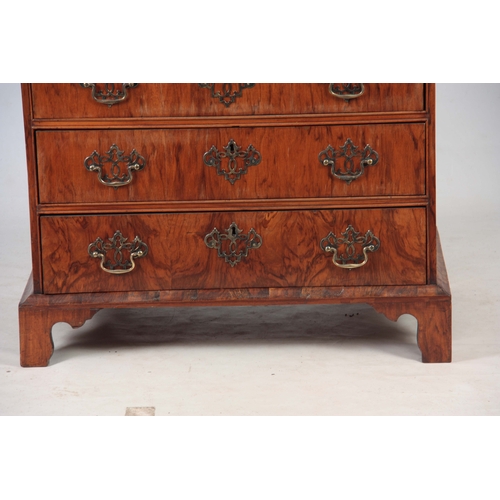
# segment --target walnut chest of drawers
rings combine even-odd
[[[32,242],[33,272],[19,307],[21,365],[46,367],[53,351],[51,327],[62,320],[77,328],[102,308],[184,306],[367,303],[394,321],[405,312],[418,318],[418,343],[424,362],[451,362],[451,297],[436,228],[435,203],[435,89],[433,84],[22,84],[26,133]]]

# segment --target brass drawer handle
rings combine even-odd
[[[329,92],[335,97],[343,99],[347,102],[352,99],[360,97],[364,92],[364,83],[329,83]]]
[[[127,238],[124,238],[120,231],[116,231],[112,238],[108,238],[106,242],[99,237],[92,243],[88,246],[88,252],[91,257],[101,259],[100,266],[103,271],[112,274],[124,274],[133,271],[135,267],[135,259],[143,257],[148,254],[148,247],[137,235],[132,242],[127,243]],[[129,254],[129,259],[124,258],[124,252]],[[111,257],[105,260],[109,251]]]
[[[257,165],[261,162],[261,154],[250,144],[244,152],[232,138],[225,147],[224,145],[222,153],[213,145],[210,150],[204,153],[203,158],[205,165],[216,168],[217,175],[221,175],[233,185],[242,175],[247,173],[249,167]],[[228,159],[227,170],[222,166],[222,160]]]
[[[234,89],[232,83],[214,84],[216,83],[199,83],[198,85],[202,88],[209,89],[211,92],[211,97],[216,98],[223,104],[228,107],[235,102],[237,97],[241,97],[244,89],[255,87],[255,83],[242,83],[236,84],[238,88]]]
[[[99,103],[108,105],[110,107],[115,104],[122,102],[127,98],[127,88],[134,88],[138,86],[138,83],[122,83],[120,88],[116,88],[114,83],[105,83],[103,89],[98,88],[95,83],[79,83],[82,88],[92,88],[92,96],[95,101]]]
[[[345,232],[341,233],[342,237],[338,238],[331,232],[324,238],[320,242],[320,246],[322,250],[328,253],[333,253],[332,261],[337,266],[341,268],[350,270],[364,266],[368,261],[368,252],[374,252],[378,250],[380,246],[380,240],[373,234],[371,230],[367,231],[364,236],[360,236],[360,233],[355,230],[352,225],[349,225]],[[362,247],[362,254],[356,252],[356,245]]]
[[[367,144],[361,152],[359,147],[355,145],[349,137],[344,145],[337,150],[330,145],[324,150],[320,152],[318,158],[321,164],[325,166],[330,166],[333,175],[349,184],[354,180],[363,175],[365,166],[374,166],[378,163],[379,157],[378,153]],[[343,169],[336,165],[337,160],[343,158]],[[354,159],[359,159],[359,166],[355,166]]]
[[[141,170],[146,166],[146,161],[135,149],[128,155],[124,155],[124,151],[121,151],[115,143],[110,148],[104,155],[100,155],[96,150],[84,160],[84,166],[88,171],[97,173],[99,182],[107,186],[116,188],[130,184],[133,179],[132,172]],[[123,174],[120,164],[125,164],[126,170]],[[109,173],[102,173],[107,165],[109,165]]]
[[[215,227],[210,233],[205,236],[204,240],[207,247],[217,249],[218,256],[224,259],[232,267],[248,256],[249,251],[258,248],[262,245],[262,238],[252,227],[246,236],[233,221],[229,228],[223,234]]]

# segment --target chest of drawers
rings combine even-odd
[[[23,84],[32,240],[33,272],[19,307],[21,366],[46,366],[53,351],[51,327],[62,320],[77,328],[102,308],[187,306],[367,303],[393,321],[406,312],[418,318],[418,342],[424,362],[451,362],[451,297],[435,223],[435,92],[433,84]]]

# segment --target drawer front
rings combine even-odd
[[[40,203],[55,203],[213,200],[337,197],[409,195],[425,195],[425,124],[401,124],[291,127],[140,130],[117,130],[37,132],[37,142]],[[116,187],[118,179],[123,179],[122,185]]]
[[[319,113],[341,113],[419,111],[424,110],[424,84],[383,84],[369,83],[364,85],[361,94],[360,89],[348,90],[343,85],[361,85],[355,84],[193,84],[87,84],[96,86],[83,88],[81,84],[31,84],[34,118],[108,118],[220,116]],[[133,89],[122,85],[137,85]]]
[[[43,279],[44,293],[64,293],[184,289],[204,289],[262,287],[341,286],[426,284],[426,213],[424,208],[388,209],[214,213],[41,217]]]

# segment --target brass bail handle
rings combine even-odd
[[[99,154],[96,150],[84,160],[84,166],[90,172],[97,173],[98,181],[105,186],[116,188],[129,185],[133,180],[133,172],[137,172],[143,169],[146,165],[146,159],[142,156],[134,149],[127,155],[114,143],[105,154]]]
[[[328,253],[333,253],[332,261],[337,267],[349,270],[359,268],[367,264],[368,260],[368,252],[374,252],[378,250],[380,246],[380,241],[378,237],[374,235],[370,229],[363,235],[350,224],[343,233],[338,238],[334,233],[330,232],[327,236],[320,241],[320,246],[322,250]],[[360,245],[362,248],[364,259],[360,262],[362,255],[356,252],[356,246]],[[339,247],[345,248],[345,252],[338,257],[338,251]]]
[[[363,83],[345,83],[341,84],[329,83],[329,92],[334,96],[343,99],[347,101],[357,98],[363,95],[365,89]]]
[[[135,263],[134,258],[141,258],[145,253],[141,250],[130,254],[130,259],[131,267],[127,269],[109,269],[105,267],[105,261],[106,255],[95,252],[90,255],[95,258],[100,257],[101,261],[100,264],[100,268],[104,271],[111,274],[119,275],[129,273],[135,269]]]
[[[333,160],[329,159],[324,159],[323,161],[323,165],[326,166],[334,166],[335,162]],[[373,164],[373,160],[371,158],[369,159],[361,160],[361,163],[365,165],[371,165]]]
[[[117,275],[127,274],[135,269],[135,259],[145,256],[148,252],[148,246],[137,236],[130,242],[124,237],[120,231],[116,231],[113,237],[104,239],[99,237],[92,243],[88,246],[88,254],[93,258],[100,258],[100,268],[107,273]],[[124,258],[123,251],[129,254],[129,259]],[[106,257],[111,254],[109,258]]]
[[[337,261],[337,249],[329,246],[325,248],[325,252],[332,252],[333,256],[332,261],[336,266],[341,268],[350,270],[364,266],[368,261],[368,257],[367,253],[368,251],[372,252],[376,249],[374,245],[370,245],[363,248],[364,259],[361,263],[355,264],[356,263],[347,264],[343,264]]]
[[[367,143],[362,150],[360,146],[355,145],[349,137],[342,146],[334,148],[330,145],[324,150],[319,153],[318,158],[321,164],[330,168],[333,176],[349,184],[364,174],[365,166],[375,166],[379,160],[379,154]],[[356,165],[359,161],[359,167]]]
[[[122,83],[120,88],[115,88],[115,84],[104,84],[104,90],[101,90],[96,87],[96,83],[80,83],[81,88],[91,88],[92,98],[98,103],[107,105],[110,107],[127,99],[127,89],[131,89],[137,87],[138,83]]]

